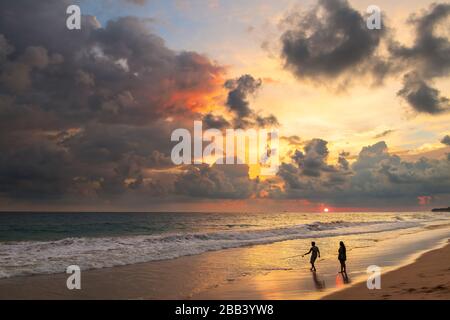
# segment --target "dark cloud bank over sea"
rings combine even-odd
[[[91,205],[122,203],[131,207],[161,202],[251,198],[300,199],[349,206],[416,205],[418,197],[433,196],[439,203],[450,191],[450,161],[423,159],[413,162],[404,161],[389,152],[385,141],[362,149],[355,162],[349,164],[347,152],[340,153],[337,164],[331,164],[327,141],[317,138],[300,145],[297,138],[291,159],[281,165],[278,175],[269,180],[249,179],[247,165],[194,165],[175,167],[170,160],[171,147],[170,136],[175,128],[191,128],[194,120],[203,119],[207,128],[256,128],[280,126],[276,115],[260,115],[250,101],[263,85],[262,81],[249,74],[234,78],[226,77],[226,68],[199,53],[191,51],[175,51],[167,47],[163,39],[153,32],[146,21],[133,17],[125,17],[110,21],[102,27],[94,16],[82,16],[82,31],[72,32],[65,28],[65,11],[70,2],[57,0],[27,1],[0,1],[0,202],[5,209],[18,203],[43,204]],[[299,77],[326,79],[362,69],[369,70],[379,83],[391,70],[391,60],[400,56],[415,65],[414,76],[405,77],[405,87],[399,94],[417,111],[438,114],[447,108],[448,100],[430,85],[435,77],[447,76],[450,64],[447,39],[434,38],[431,25],[448,14],[447,6],[440,7],[438,15],[435,7],[412,23],[417,25],[417,40],[411,48],[397,44],[391,48],[392,56],[388,61],[378,54],[377,48],[386,36],[384,32],[369,33],[363,26],[363,17],[344,1],[318,1],[329,16],[328,22],[319,21],[312,11],[307,13],[307,19],[283,35],[283,55],[287,68]],[[214,97],[223,93],[223,113],[210,113],[207,97]],[[330,35],[329,30],[341,30],[349,35],[345,41]],[[433,63],[440,57],[440,69]],[[127,1],[140,5],[144,1]],[[331,44],[336,50],[327,50]]]

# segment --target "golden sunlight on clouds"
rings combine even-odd
[[[258,78],[267,79],[252,103],[255,109],[265,112],[276,112],[277,117],[282,125],[280,129],[282,136],[297,135],[306,140],[319,137],[329,141],[330,157],[337,157],[337,153],[344,150],[354,154],[359,152],[362,147],[384,140],[392,150],[408,150],[408,152],[417,153],[441,148],[439,140],[448,129],[449,114],[438,117],[417,114],[411,111],[397,95],[402,86],[401,74],[388,78],[381,86],[372,86],[369,79],[362,79],[344,92],[339,91],[338,84],[333,82],[316,84],[295,78],[292,74],[284,69],[280,57],[270,53],[277,50],[267,50],[267,46],[274,48],[278,46],[276,34],[279,30],[279,22],[286,12],[286,7],[283,11],[273,13],[263,24],[253,28],[267,30],[266,34],[272,35],[268,45],[265,37],[253,31],[241,36],[252,40],[246,47],[226,47],[222,60],[232,62],[228,72],[235,75],[249,73]],[[406,22],[410,15],[427,7],[432,1],[378,1],[377,5],[384,11],[386,22],[403,44],[410,45],[414,38],[414,28]],[[349,1],[358,10],[363,13],[371,1]],[[436,86],[442,90],[450,85],[450,79],[436,81]],[[310,2],[297,5],[303,9],[308,8]],[[417,131],[413,138],[412,131]]]

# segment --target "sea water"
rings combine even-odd
[[[84,270],[126,265],[144,262],[173,259],[188,255],[196,255],[206,252],[299,239],[324,240],[338,236],[361,235],[369,240],[382,232],[413,230],[450,222],[450,213],[413,212],[409,213],[376,212],[364,213],[330,213],[324,214],[314,213],[278,212],[268,213],[25,213],[0,213],[0,278],[39,274],[62,273],[68,265],[78,265]]]

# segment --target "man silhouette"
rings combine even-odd
[[[315,262],[318,256],[320,259],[320,251],[318,247],[316,246],[314,240],[311,244],[312,246],[308,252],[301,256],[303,257],[306,255],[311,254],[310,262],[311,264],[311,268],[310,270],[315,272],[316,270],[315,266]]]

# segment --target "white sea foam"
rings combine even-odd
[[[327,237],[341,235],[372,233],[408,228],[419,226],[420,222],[392,221],[362,222],[352,222],[337,221],[325,223],[318,222],[281,228],[227,232],[175,234],[170,234],[154,236],[141,236],[97,238],[69,238],[56,241],[49,241],[41,242],[31,241],[0,243],[0,278],[35,274],[58,273],[64,272],[67,265],[79,265],[83,270],[101,268],[145,262],[171,259],[183,256],[199,254],[205,252],[251,245],[264,244],[294,239]]]

